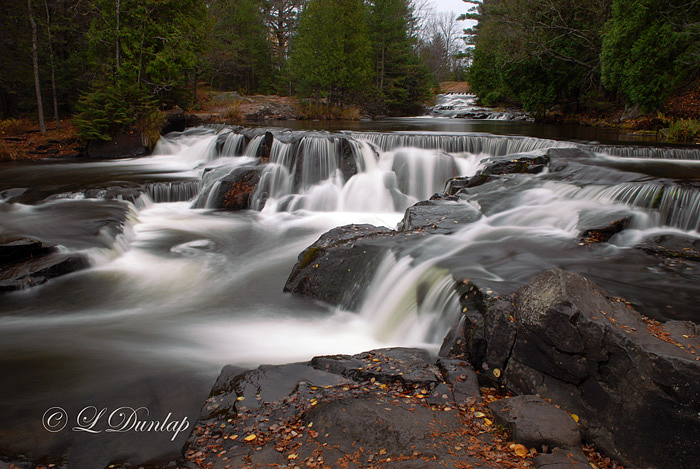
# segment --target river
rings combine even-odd
[[[452,275],[476,279],[500,292],[510,293],[548,267],[557,266],[586,274],[614,294],[626,297],[644,313],[652,317],[700,320],[697,304],[700,273],[695,263],[678,269],[641,254],[633,247],[643,238],[663,232],[700,237],[700,149],[622,142],[618,131],[540,126],[532,123],[418,118],[331,125],[328,133],[307,130],[321,123],[296,123],[293,131],[276,130],[271,155],[263,176],[265,196],[257,195],[255,209],[231,213],[210,207],[219,179],[238,167],[254,164],[261,137],[250,139],[225,127],[199,128],[162,137],[151,157],[108,161],[52,161],[0,165],[0,236],[29,236],[89,258],[91,267],[29,289],[4,294],[0,303],[0,372],[4,377],[0,400],[0,454],[66,458],[71,467],[99,468],[119,461],[137,464],[175,460],[188,432],[174,438],[164,433],[73,431],[81,411],[84,418],[126,407],[147,407],[150,420],[195,420],[217,374],[226,363],[241,367],[308,360],[318,354],[353,353],[385,346],[420,346],[436,352],[445,333],[460,313],[451,288]],[[394,229],[408,207],[441,191],[449,177],[473,175],[493,157],[556,147],[579,147],[593,152],[591,158],[567,162],[562,170],[512,178],[505,189],[482,194],[471,203],[481,216],[450,235],[432,235],[407,258],[372,259],[374,276],[356,311],[348,311],[281,292],[299,253],[332,227],[361,222]],[[579,220],[591,214],[622,213],[631,218],[630,226],[606,243],[582,249],[577,243]],[[47,408],[62,407],[69,417],[67,428],[53,433],[44,427]],[[343,145],[349,145],[358,173],[348,178],[340,170]],[[417,285],[427,285],[429,301],[412,301]]]

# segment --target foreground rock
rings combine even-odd
[[[522,288],[509,299],[489,298],[472,285],[462,301],[472,307],[447,338],[442,351],[457,358],[468,359],[481,373],[481,380],[497,383],[518,394],[540,394],[579,416],[585,438],[626,462],[645,467],[693,467],[700,458],[700,398],[700,359],[696,351],[700,346],[697,327],[693,323],[671,321],[664,325],[646,320],[623,301],[610,298],[608,294],[579,275],[559,270],[551,270],[542,274],[529,285]],[[670,455],[659,448],[674,448]]]
[[[424,350],[399,348],[375,350],[352,356],[344,355],[317,357],[309,362],[278,366],[262,366],[255,370],[242,372],[228,367],[222,371],[184,449],[185,456],[191,467],[391,467],[410,468],[455,467],[525,467],[532,464],[529,453],[518,456],[506,438],[496,432],[485,407],[477,402],[479,397],[474,371],[463,361],[434,362]],[[470,394],[462,394],[471,386]]]

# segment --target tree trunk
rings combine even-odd
[[[46,128],[44,119],[42,98],[41,94],[39,77],[38,58],[37,33],[37,27],[33,17],[31,0],[28,0],[28,8],[29,18],[32,29],[32,54],[34,74],[35,88],[37,100],[38,114],[40,128],[42,136],[46,134]]]
[[[120,0],[116,0],[115,6],[116,20],[115,43],[115,52],[116,70],[118,71],[120,68]]]
[[[54,55],[52,43],[52,37],[50,19],[50,14],[47,0],[44,0],[45,5],[47,22],[48,42],[50,56],[51,76],[53,103],[55,121],[57,130],[60,126],[59,120],[57,98],[57,93],[56,89],[55,76]]]

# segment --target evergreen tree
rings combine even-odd
[[[372,46],[372,55],[374,67],[374,87],[376,91],[378,112],[387,112],[393,115],[402,115],[416,113],[427,98],[429,91],[429,79],[427,70],[413,49],[417,39],[410,35],[409,28],[413,12],[409,0],[374,0],[369,3],[368,28]]]
[[[696,2],[677,0],[613,0],[611,18],[607,24],[602,53],[602,70],[604,83],[610,89],[618,92],[630,103],[640,105],[647,110],[659,109],[671,92],[697,78],[700,71],[700,5]]]
[[[116,0],[95,0],[94,16],[88,36],[90,43],[93,76],[91,91],[81,98],[81,113],[76,122],[82,135],[91,139],[108,139],[113,135],[135,125],[143,131],[156,124],[156,112],[161,103],[174,104],[183,100],[182,89],[186,85],[188,72],[196,68],[206,43],[206,6],[201,0]]]
[[[355,102],[368,88],[371,75],[371,47],[365,23],[365,3],[361,0],[309,0],[302,12],[292,57],[293,71],[298,88],[303,94],[315,96],[317,105],[322,95],[328,98],[331,103],[341,103]]]
[[[479,23],[474,29],[475,45],[469,79],[473,89],[486,104],[508,103],[521,104],[526,110],[541,115],[549,106],[558,105],[567,110],[579,110],[589,95],[600,90],[600,56],[603,25],[609,15],[609,0],[595,0],[583,3],[572,0],[484,0],[476,11],[464,16],[470,19],[478,19]]]
[[[263,4],[262,0],[215,0],[210,2],[209,10],[213,23],[211,42],[211,49],[208,55],[212,86],[222,89],[240,89],[245,92],[267,91],[272,81],[271,47],[267,40],[268,30],[264,22],[262,10]]]

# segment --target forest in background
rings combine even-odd
[[[464,78],[462,52],[464,48],[463,35],[454,14],[434,14],[426,0],[5,0],[0,35],[2,70],[0,76],[0,119],[37,114],[38,107],[48,118],[73,114],[81,136],[90,139],[105,139],[130,128],[149,129],[158,118],[161,110],[177,105],[186,109],[196,106],[198,84],[206,84],[214,90],[234,90],[244,94],[298,95],[315,105],[359,105],[369,115],[408,115],[418,112],[439,80]]]
[[[700,86],[700,0],[592,0],[585,2],[570,0],[485,0],[471,3],[471,9],[462,18],[479,21],[467,34],[467,41],[473,46],[468,80],[485,105],[519,105],[537,117],[543,117],[554,108],[563,113],[605,112],[622,107],[636,107],[647,114],[665,111],[670,99],[687,92],[697,97]],[[700,117],[700,103],[693,101],[675,117]]]

